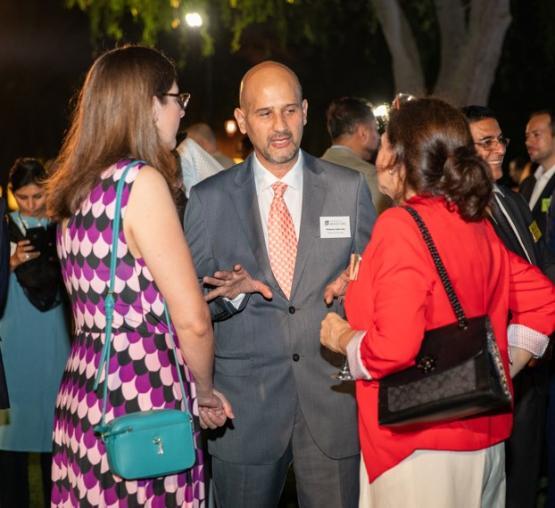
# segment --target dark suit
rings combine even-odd
[[[215,386],[231,400],[236,417],[232,425],[209,440],[209,450],[218,463],[253,466],[253,475],[284,458],[290,451],[295,436],[297,416],[301,413],[311,437],[323,454],[331,459],[343,459],[359,455],[356,408],[351,383],[342,384],[332,379],[345,358],[319,346],[320,322],[329,311],[343,312],[337,301],[329,309],[323,302],[324,288],[348,265],[351,252],[361,253],[368,241],[375,216],[368,187],[361,174],[315,158],[303,152],[303,182],[302,211],[296,261],[290,300],[285,297],[272,273],[264,238],[252,166],[252,155],[243,163],[203,181],[192,189],[185,216],[185,230],[199,277],[212,274],[218,270],[228,270],[238,262],[253,276],[271,287],[274,297],[268,302],[259,294],[246,295],[239,310],[221,300],[217,305],[217,317],[221,320],[215,323]],[[258,496],[253,490],[264,490],[264,486],[247,487],[221,482],[215,477],[217,495],[222,484],[227,486],[225,507],[269,506],[267,491]],[[350,238],[321,238],[320,217],[350,217]],[[322,506],[337,506],[337,492],[329,492],[329,485],[319,485]],[[357,503],[358,481],[354,478],[347,494],[350,506]]]
[[[555,508],[555,359],[551,357],[548,403],[548,411],[546,423],[547,435],[548,478],[548,493],[546,506],[549,508]],[[553,199],[555,195],[554,191],[548,213],[546,224],[546,233],[544,239],[544,244],[545,248],[543,252],[545,268],[545,272],[552,282],[555,282],[555,202]]]
[[[546,412],[548,374],[546,365],[542,364],[535,367],[523,369],[513,380],[515,395],[514,427],[511,436],[506,442],[506,463],[507,485],[506,506],[510,508],[535,508],[537,490],[544,439],[543,424]],[[506,188],[496,185],[491,205],[492,223],[496,232],[507,248],[537,266],[541,265],[540,252],[528,227],[533,221],[529,207],[523,197]]]
[[[543,203],[544,199],[549,199],[555,190],[555,173],[550,179],[544,188],[539,198],[536,202],[532,210],[532,217],[536,222],[542,234],[545,235],[546,230],[547,210]],[[529,203],[537,180],[533,174],[523,180],[520,185],[520,192],[528,203]]]
[[[536,266],[541,266],[540,254],[537,243],[534,240],[529,228],[533,220],[529,207],[523,197],[507,188],[502,186],[496,185],[494,189],[493,199],[491,204],[492,212],[492,223],[497,234],[507,248]]]
[[[552,282],[555,282],[555,203],[554,199],[555,195],[555,190],[551,198],[551,205],[548,211],[546,222],[546,230],[543,243],[544,247],[543,251],[545,272]]]

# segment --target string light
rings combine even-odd
[[[201,15],[197,12],[189,12],[185,14],[185,21],[188,26],[192,28],[198,28],[202,26],[203,24],[203,20]]]

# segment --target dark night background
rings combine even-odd
[[[368,29],[369,1],[353,1],[341,3],[340,15],[335,17],[326,29],[326,43],[317,47],[294,41],[282,46],[272,23],[248,28],[242,38],[242,49],[232,55],[229,50],[231,35],[222,25],[216,12],[209,13],[216,52],[208,59],[200,57],[200,40],[197,33],[187,35],[188,51],[183,53],[174,36],[163,34],[157,46],[175,60],[186,60],[180,71],[180,88],[192,92],[192,100],[182,126],[205,120],[223,134],[223,121],[232,116],[241,77],[248,67],[265,58],[272,58],[288,64],[299,74],[309,106],[309,119],[302,147],[319,156],[329,143],[325,129],[324,108],[333,97],[344,95],[363,96],[375,103],[390,101],[394,93],[389,54],[379,26]],[[11,163],[18,156],[54,157],[61,143],[71,110],[71,101],[95,55],[113,46],[113,41],[100,41],[93,47],[87,16],[78,10],[65,10],[62,0],[1,0],[0,9],[0,183],[4,183]],[[489,104],[498,112],[505,134],[512,139],[505,162],[517,155],[526,155],[522,134],[530,110],[554,106],[553,93],[555,89],[555,9],[545,6],[554,0],[513,0],[512,5],[513,21],[508,31]],[[426,49],[424,62],[429,78],[433,79],[437,58],[434,36],[428,33],[418,39],[419,46]],[[138,28],[130,22],[126,40],[133,42],[138,34]]]

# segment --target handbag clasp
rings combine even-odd
[[[422,356],[418,361],[416,365],[417,368],[422,370],[425,374],[427,374],[435,370],[436,366],[436,360],[434,357],[430,356]]]
[[[163,443],[161,438],[160,437],[156,437],[153,439],[153,443],[156,447],[157,445],[157,454],[159,455],[163,455],[164,453]]]

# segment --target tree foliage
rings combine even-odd
[[[183,24],[184,13],[194,11],[201,13],[206,21],[201,30],[204,55],[210,55],[214,49],[214,36],[223,29],[231,32],[230,49],[237,52],[244,42],[244,34],[251,27],[264,27],[263,37],[275,37],[283,47],[304,44],[324,51],[332,45],[340,44],[352,34],[336,29],[337,20],[348,14],[354,4],[363,15],[351,20],[352,27],[364,25],[369,33],[377,34],[379,26],[390,51],[396,89],[421,95],[434,93],[458,103],[486,102],[493,82],[506,31],[511,21],[510,0],[352,0],[347,2],[337,0],[65,0],[69,7],[77,6],[89,15],[93,36],[97,38],[106,35],[118,40],[124,39],[125,27],[140,27],[140,42],[152,45],[162,33],[173,32],[177,39],[186,44],[188,33]]]
[[[188,12],[199,12],[205,20],[201,33],[205,40],[208,55],[213,49],[212,40],[216,32],[223,27],[232,33],[230,48],[234,52],[241,48],[241,37],[247,28],[256,25],[268,24],[269,28],[279,39],[282,44],[303,39],[306,43],[324,48],[336,42],[335,38],[338,34],[334,29],[334,20],[349,9],[342,0],[138,0],[65,0],[66,6],[72,8],[76,7],[86,12],[89,17],[93,39],[97,40],[107,36],[117,41],[128,38],[130,26],[140,27],[141,31],[138,41],[148,45],[154,45],[162,33],[174,32],[179,39],[187,40],[187,29],[184,25],[184,15]],[[374,17],[370,16],[366,19],[353,21],[366,23],[369,30],[375,31],[376,25]],[[365,4],[368,0],[359,0],[352,3]]]

